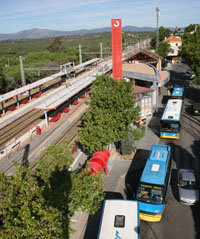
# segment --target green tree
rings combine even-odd
[[[191,29],[192,26],[190,24],[188,27],[189,30],[185,31],[184,36],[183,34],[182,41],[181,54],[182,56],[190,66],[193,71],[196,73],[195,82],[199,84],[200,82],[200,25],[197,25],[196,23],[196,29],[194,33],[193,34],[189,33]]]
[[[166,58],[167,57],[169,52],[172,51],[170,47],[170,44],[168,42],[164,42],[163,41],[159,42],[158,50],[156,50],[156,53],[164,58]]]
[[[3,69],[0,65],[0,94],[2,94],[6,93],[6,83],[5,78],[3,74]]]
[[[0,238],[5,239],[15,239],[37,238],[44,239],[59,238],[68,239],[71,232],[70,225],[70,220],[76,210],[80,209],[85,212],[94,214],[99,207],[104,195],[104,187],[103,180],[100,174],[96,176],[91,175],[88,170],[83,170],[79,173],[69,172],[69,167],[73,160],[70,151],[69,143],[65,142],[61,145],[57,146],[50,146],[44,153],[41,159],[38,161],[37,168],[27,168],[15,163],[15,169],[12,177],[7,177],[1,171],[0,176],[0,203],[1,207],[0,214]]]
[[[193,31],[195,31],[195,29],[196,25],[199,25],[197,24],[192,24],[188,25],[184,30],[184,33],[189,33]]]
[[[129,131],[127,135],[124,139],[121,140],[121,144],[120,149],[122,155],[131,155],[132,152],[136,149],[135,144],[135,142],[132,132]]]
[[[132,94],[133,88],[133,83],[122,80],[118,82],[112,78],[106,75],[98,76],[91,88],[91,99],[89,103],[91,108],[83,117],[82,127],[79,132],[79,139],[81,143],[85,148],[91,154],[98,150],[102,150],[106,146],[113,142],[118,141],[125,137],[127,134],[126,128],[133,120],[138,119],[139,108],[134,105],[135,101]]]
[[[62,43],[62,37],[56,37],[52,43],[47,47],[47,50],[50,52],[58,52],[60,50]]]
[[[167,38],[171,35],[172,31],[161,26],[159,29],[159,44],[166,38]],[[156,33],[151,40],[150,44],[153,49],[157,48],[156,47]]]

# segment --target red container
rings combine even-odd
[[[98,171],[105,168],[105,172],[107,176],[108,172],[107,174],[107,162],[110,155],[110,153],[107,149],[105,150],[103,151],[105,152],[99,151],[95,152],[90,160],[90,167],[93,171],[94,173],[98,173]]]
[[[108,159],[107,155],[101,151],[97,151],[97,152],[93,154],[92,158],[99,158],[105,162],[103,163],[106,163]]]
[[[107,155],[108,159],[110,157],[110,153],[108,149],[105,149],[103,153]]]
[[[93,172],[98,173],[98,171],[102,169],[101,165],[97,164],[99,163],[91,162],[91,167],[93,171]]]
[[[96,163],[100,165],[102,169],[103,167],[104,169],[105,164],[104,161],[100,160],[102,159],[95,158],[91,158],[90,161],[92,163]]]
[[[36,132],[39,136],[41,133],[41,129],[38,125],[36,128]]]

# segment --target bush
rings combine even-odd
[[[198,75],[194,77],[193,82],[193,83],[197,85],[200,84],[200,75],[199,77]]]
[[[132,132],[129,131],[127,135],[124,139],[121,140],[121,146],[120,151],[122,155],[131,155],[134,150],[136,149],[135,144],[134,137],[132,133]]]
[[[146,128],[144,127],[142,128],[137,128],[132,130],[132,133],[135,141],[137,141],[144,137],[146,132]]]

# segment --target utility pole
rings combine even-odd
[[[19,57],[20,63],[21,76],[22,86],[23,86],[27,85],[26,84],[25,76],[23,66],[22,56]]]
[[[158,50],[159,44],[159,23],[160,9],[159,7],[156,7],[156,9],[157,15],[156,13],[157,21],[157,28],[156,41],[156,50]]]
[[[82,63],[82,58],[81,45],[79,45],[79,61],[81,65]]]
[[[103,54],[102,45],[102,41],[100,44],[100,58],[103,59]]]

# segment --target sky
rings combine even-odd
[[[111,19],[118,18],[122,18],[122,26],[128,26],[128,25],[140,27],[148,26],[156,28],[156,7],[160,8],[159,26],[168,27],[185,27],[191,24],[200,24],[200,16],[199,12],[200,8],[200,0],[84,0],[86,1],[80,0],[0,0],[0,33],[13,33],[34,28],[69,31],[84,29],[91,29],[111,26]]]

